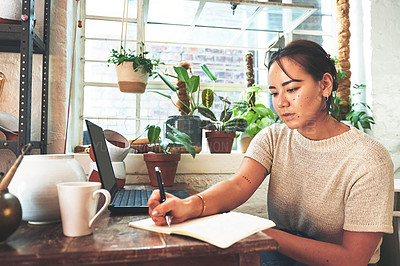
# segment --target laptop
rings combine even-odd
[[[88,120],[85,120],[87,127],[98,171],[103,188],[109,191],[111,195],[111,201],[108,207],[109,210],[114,213],[147,213],[148,209],[147,202],[153,190],[151,189],[118,189],[110,157],[107,147],[103,130],[102,128]],[[190,195],[184,190],[165,190],[168,192],[180,198],[185,198]]]

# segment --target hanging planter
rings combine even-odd
[[[155,74],[154,68],[160,64],[162,64],[159,59],[149,59],[144,57],[149,53],[145,51],[145,45],[143,41],[137,42],[137,53],[130,49],[126,49],[127,43],[127,23],[126,19],[128,16],[128,0],[124,0],[124,9],[122,19],[122,24],[120,46],[120,50],[112,49],[108,62],[115,64],[117,73],[119,87],[121,92],[140,93],[144,93],[147,84],[148,78]]]
[[[143,68],[139,68],[136,72],[133,68],[133,62],[124,62],[118,65],[115,65],[118,79],[119,88],[121,92],[138,93],[144,93],[145,89],[147,85],[149,74]]]

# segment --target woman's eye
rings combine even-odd
[[[279,94],[275,92],[271,93],[273,92],[269,93],[274,97],[278,95]]]
[[[296,88],[288,89],[287,92],[293,92],[299,89],[297,86]]]

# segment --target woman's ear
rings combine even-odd
[[[322,90],[323,95],[325,98],[330,96],[332,92],[333,86],[333,79],[331,74],[327,72],[325,73],[324,73],[322,78],[320,82]]]

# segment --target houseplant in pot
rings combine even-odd
[[[171,125],[175,127],[179,130],[189,135],[197,153],[201,151],[202,146],[202,133],[201,120],[199,116],[195,115],[195,111],[202,106],[207,108],[211,107],[213,100],[213,96],[214,84],[217,79],[211,72],[205,64],[201,66],[202,70],[213,83],[213,89],[207,88],[202,90],[200,87],[200,76],[191,74],[191,67],[189,63],[184,62],[177,66],[173,67],[175,75],[165,75],[159,74],[159,76],[168,87],[175,94],[174,97],[157,91],[153,91],[171,100],[172,104],[178,109],[180,115],[169,116],[166,122],[165,131],[166,134],[172,131],[167,125]],[[176,85],[170,82],[167,76],[177,80]],[[178,152],[186,152],[185,148],[182,147]]]
[[[207,139],[211,153],[230,153],[232,149],[232,145],[237,131],[242,132],[246,129],[247,123],[246,119],[241,118],[237,118],[233,117],[233,112],[230,108],[231,103],[228,99],[223,97],[217,96],[223,103],[223,110],[220,115],[219,119],[217,119],[213,111],[209,108],[203,107],[199,107],[199,113],[211,120],[205,125],[205,129],[210,130],[206,134]]]
[[[181,157],[181,153],[171,153],[170,148],[170,144],[177,143],[183,145],[195,159],[196,152],[188,135],[169,125],[172,131],[167,133],[167,138],[161,139],[160,135],[161,133],[161,127],[154,125],[148,125],[140,136],[135,139],[137,139],[146,132],[148,137],[149,144],[148,151],[150,152],[142,154],[147,167],[151,185],[158,186],[157,179],[155,171],[155,167],[158,166],[163,174],[163,181],[165,186],[172,186],[174,182],[178,163]]]
[[[154,69],[158,65],[162,64],[159,59],[151,59],[144,57],[149,53],[143,51],[144,44],[143,43],[139,46],[141,51],[136,54],[135,51],[128,49],[126,50],[121,46],[120,50],[112,49],[111,54],[108,60],[108,64],[109,63],[115,64],[118,80],[118,84],[121,92],[144,93],[149,78],[155,74]]]
[[[261,87],[257,86],[252,86],[246,90],[245,96],[238,100],[232,102],[233,110],[233,116],[237,118],[243,118],[247,121],[247,125],[245,131],[241,134],[240,138],[241,144],[241,149],[243,153],[246,152],[248,146],[252,138],[260,131],[264,128],[273,124],[282,122],[277,114],[260,102],[255,102],[253,105],[251,101],[253,95],[257,95],[262,89]]]
[[[375,124],[373,117],[368,114],[368,110],[372,113],[370,106],[363,102],[357,102],[353,100],[354,96],[361,93],[360,90],[366,89],[366,85],[362,84],[356,84],[352,87],[356,92],[351,93],[348,101],[346,101],[337,96],[336,91],[332,92],[333,94],[333,99],[330,111],[332,116],[339,121],[343,121],[343,113],[346,113],[345,118],[345,122],[359,129],[366,130],[371,130],[371,124]]]

